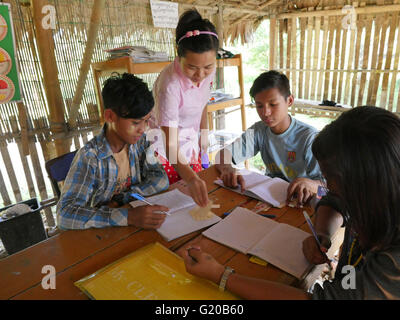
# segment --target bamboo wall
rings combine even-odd
[[[54,194],[43,165],[44,161],[55,157],[54,146],[46,94],[43,84],[43,73],[41,69],[31,8],[19,5],[16,0],[9,0],[12,9],[23,96],[22,104],[12,103],[0,104],[0,151],[5,170],[0,171],[0,207],[36,196],[42,201],[52,198]],[[96,104],[92,75],[89,71],[78,115],[77,129],[73,131],[67,130],[69,110],[75,92],[87,39],[92,9],[93,1],[65,0],[48,1],[56,7],[56,28],[53,32],[54,50],[58,71],[58,77],[64,104],[59,107],[59,112],[65,113],[65,135],[61,137],[71,142],[71,150],[77,149],[99,130],[99,116]],[[174,55],[174,30],[153,28],[148,1],[137,1],[107,0],[105,7],[93,55],[92,62],[107,60],[107,54],[104,50],[119,46],[130,45],[145,46],[150,49],[167,52],[172,59]],[[24,124],[18,120],[25,117],[27,121],[25,134],[29,137],[29,156],[24,156],[22,140]],[[46,216],[48,225],[55,225],[50,208],[46,208]],[[151,87],[156,75],[142,76]],[[23,172],[17,172],[19,167],[23,167]]]
[[[399,63],[400,48],[399,11],[380,14],[361,14],[356,17],[354,28],[349,28],[350,22],[343,15],[337,16],[318,15],[306,17],[295,17],[271,20],[271,54],[270,69],[277,69],[286,73],[290,80],[293,93],[296,98],[316,101],[320,103],[324,100],[334,101],[340,105],[358,106],[363,105],[375,105],[396,112],[400,112],[400,99],[399,90],[400,86]],[[339,113],[340,108],[327,108],[323,110],[311,107],[317,103],[310,102],[309,106],[304,109],[301,103],[292,111],[330,117],[336,117]]]

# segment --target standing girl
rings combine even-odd
[[[164,143],[157,146],[156,150],[159,154],[169,178],[170,184],[182,179],[186,182],[191,196],[198,205],[204,207],[208,202],[208,195],[205,182],[198,177],[197,172],[201,170],[201,153],[207,151],[208,140],[207,105],[210,97],[211,89],[215,74],[216,53],[219,47],[218,35],[214,26],[209,20],[205,19],[195,10],[188,10],[180,18],[176,30],[176,42],[178,55],[173,62],[161,72],[154,85],[153,92],[155,100],[155,104],[152,127],[160,128],[165,136]]]

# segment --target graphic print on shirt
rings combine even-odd
[[[294,151],[289,151],[288,154],[288,161],[290,162],[294,162],[296,159],[296,152]]]

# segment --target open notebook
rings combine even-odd
[[[244,177],[246,190],[242,193],[240,187],[236,188],[232,188],[226,187],[223,183],[223,181],[219,179],[213,182],[223,187],[231,190],[248,196],[268,203],[275,207],[281,208],[286,205],[287,191],[289,184],[288,182],[280,178],[273,178],[251,171],[243,169],[238,172]]]
[[[308,272],[312,266],[305,258],[302,250],[302,241],[311,235],[302,230],[286,224],[277,222],[270,219],[254,213],[247,209],[238,207],[231,214],[215,225],[203,232],[204,236],[237,250],[245,254],[252,254],[272,264],[301,280]]]
[[[156,229],[166,241],[170,241],[182,236],[209,226],[216,223],[222,219],[214,214],[210,219],[198,221],[193,219],[189,212],[191,210],[196,207],[196,205],[192,198],[184,194],[177,189],[174,190],[150,197],[145,198],[151,203],[162,205],[168,207],[170,215],[166,217],[164,222],[159,229]],[[129,203],[132,207],[136,207],[146,205],[143,201],[134,201]]]

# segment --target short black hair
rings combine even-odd
[[[351,228],[358,233],[363,249],[369,250],[375,247],[382,250],[394,245],[399,245],[400,237],[400,194],[399,190],[400,180],[400,120],[398,116],[382,108],[370,106],[363,106],[354,108],[341,114],[339,118],[328,125],[317,135],[312,146],[312,152],[320,164],[322,171],[328,182],[334,181],[338,188],[340,193],[339,197],[346,212],[342,212],[348,217]]]
[[[181,16],[178,22],[176,29],[176,36],[177,52],[179,57],[184,57],[187,51],[191,51],[197,53],[201,53],[206,52],[212,50],[217,53],[219,46],[219,42],[218,38],[212,35],[206,34],[200,34],[200,35],[182,39],[178,44],[179,39],[183,36],[189,31],[199,30],[200,31],[209,31],[217,34],[215,26],[207,19],[203,19],[197,10],[186,10]]]
[[[154,98],[146,83],[141,79],[132,74],[126,73],[121,74],[115,73],[105,81],[102,91],[102,95],[104,103],[104,108],[113,110],[119,117],[138,119],[144,117],[151,111],[154,106]]]
[[[265,90],[269,89],[274,88],[278,89],[282,96],[286,99],[291,95],[289,80],[284,74],[274,70],[270,70],[272,71],[265,72],[259,75],[254,81],[252,86],[250,90],[250,96],[254,99],[257,94]]]

